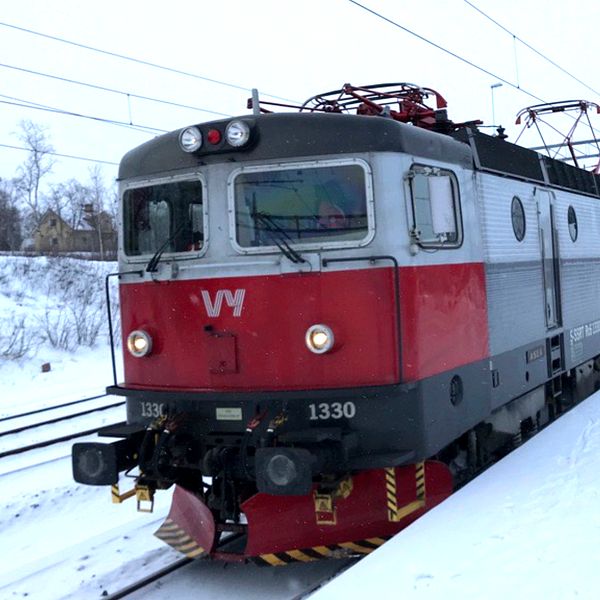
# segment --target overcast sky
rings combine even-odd
[[[298,101],[349,82],[356,85],[404,81],[436,89],[448,100],[450,117],[456,121],[479,119],[491,125],[493,92],[496,122],[505,126],[514,142],[519,130],[512,124],[519,109],[539,102],[522,89],[545,101],[582,98],[600,102],[600,76],[598,72],[600,3],[550,0],[433,0],[420,4],[406,0],[363,0],[362,5],[490,72],[484,74],[348,0],[243,0],[197,1],[109,0],[93,3],[77,0],[0,0],[0,65],[0,145],[22,146],[18,138],[19,122],[26,118],[47,127],[55,152],[117,163],[125,152],[160,132],[227,115],[244,114],[251,87],[257,87],[263,97],[269,94]],[[52,179],[57,182],[73,177],[85,179],[91,162],[57,157]],[[0,146],[0,178],[12,178],[26,153]],[[13,28],[20,28],[197,75],[192,78]],[[154,128],[145,131],[104,122],[17,106],[31,103],[105,120]],[[29,73],[24,69],[119,91],[114,93]],[[582,82],[580,83],[530,50],[513,35],[529,44]],[[187,109],[134,97],[145,96],[198,108]],[[106,180],[116,177],[116,166],[103,165]],[[506,28],[509,34],[474,9],[474,5]],[[600,130],[600,115],[591,115]],[[492,92],[491,85],[505,81]]]

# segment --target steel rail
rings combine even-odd
[[[292,597],[291,600],[302,600],[309,597],[311,595],[326,584],[351,567],[357,562],[365,557],[363,556],[350,559],[342,565],[334,573],[330,573],[321,577],[297,594]],[[285,568],[283,567],[272,567],[275,568]]]
[[[3,471],[0,465],[0,478],[3,477],[13,475],[13,474],[44,466],[53,463],[67,459],[71,460],[71,452],[68,453],[70,454],[57,456],[53,458],[47,460],[37,461],[32,464],[28,464],[14,468],[14,469]]]
[[[106,427],[104,424],[103,426],[80,432],[59,437],[14,449],[6,451],[0,453],[0,459],[6,457],[45,447],[78,438],[97,433]],[[119,422],[110,426],[116,426],[125,425],[125,422]]]
[[[124,405],[126,401],[121,401],[112,404],[99,407],[76,413],[74,413],[60,417],[27,425],[0,433],[0,437],[8,435],[15,434],[31,429],[47,425],[53,424],[58,422],[104,410]]]
[[[120,600],[141,589],[196,560],[196,559],[186,557],[180,559],[169,565],[142,579],[127,586],[115,593],[104,596],[105,600]],[[232,534],[218,543],[216,547],[220,548],[238,540],[243,534]]]
[[[185,557],[171,564],[141,580],[133,583],[119,591],[103,597],[106,600],[119,600],[128,596],[137,591],[175,571],[183,567],[193,561],[194,559]]]
[[[66,407],[85,402],[90,401],[104,397],[109,395],[105,393],[102,394],[77,400],[53,406],[51,406],[23,413],[0,418],[0,423],[5,421],[12,420],[22,417],[30,416],[36,414],[48,411]]]

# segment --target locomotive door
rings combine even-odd
[[[553,207],[553,193],[536,188],[535,194],[537,199],[539,231],[545,304],[545,315],[547,328],[551,329],[560,325],[559,283],[557,266],[558,258],[558,246],[554,228]]]

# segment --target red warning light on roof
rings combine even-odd
[[[210,129],[207,135],[207,139],[209,143],[214,145],[218,144],[221,140],[222,137],[220,132],[216,129]]]

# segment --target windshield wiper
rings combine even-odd
[[[157,250],[148,263],[145,270],[150,273],[158,271],[158,265],[163,254],[167,247],[173,242],[175,238],[180,232],[183,229],[184,225],[183,222],[165,241]]]
[[[291,262],[299,264],[308,262],[302,255],[289,244],[287,240],[292,240],[287,232],[283,229],[268,215],[262,212],[257,212],[252,215],[258,223],[263,226],[262,230],[267,232],[269,238]]]

